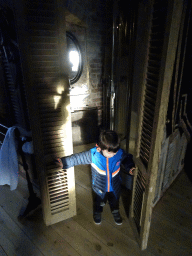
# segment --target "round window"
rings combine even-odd
[[[72,84],[76,83],[79,79],[82,73],[83,67],[81,52],[81,50],[78,42],[76,38],[72,33],[67,31],[66,33],[67,39],[67,44],[69,67],[69,80],[70,84]]]

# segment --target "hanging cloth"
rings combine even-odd
[[[15,133],[15,129],[18,128],[22,136],[31,136],[31,132],[26,131],[22,128],[14,126],[15,127],[8,128],[7,132],[0,150],[0,185],[6,185],[4,184],[10,185],[10,190],[13,190],[17,188],[19,172],[19,164],[17,151],[18,143],[18,138],[16,138]]]

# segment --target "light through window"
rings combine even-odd
[[[69,54],[69,58],[70,62],[72,65],[72,71],[76,72],[77,70],[78,72],[79,62],[79,53],[76,51],[70,51]]]
[[[70,85],[71,85],[77,82],[79,79],[82,73],[83,67],[81,52],[79,44],[77,40],[73,34],[69,32],[66,32],[67,40],[68,59],[69,63],[69,79]]]

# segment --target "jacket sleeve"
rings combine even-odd
[[[123,166],[123,168],[124,168],[126,172],[128,172],[133,168],[135,167],[135,164],[133,160],[133,155],[125,152],[124,150],[121,160],[121,166]]]
[[[70,156],[65,157],[61,158],[62,163],[63,165],[63,169],[67,169],[74,166],[79,165],[91,164],[92,159],[91,156],[91,150],[87,151],[86,151],[79,153],[70,155]]]

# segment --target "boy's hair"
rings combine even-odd
[[[119,150],[120,144],[119,146],[120,142],[120,141],[118,136],[116,132],[112,130],[105,130],[100,133],[98,146],[102,149],[100,150],[105,150],[106,148],[109,152],[113,152],[115,153]]]

